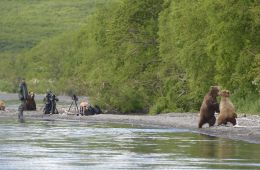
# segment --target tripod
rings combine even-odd
[[[69,112],[73,104],[75,105],[77,112],[79,115],[79,111],[77,103],[78,99],[76,95],[75,94],[72,96],[72,100],[73,100],[69,108],[68,112]]]

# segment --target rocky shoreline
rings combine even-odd
[[[31,119],[44,120],[59,120],[74,121],[95,122],[116,123],[120,123],[136,125],[147,127],[156,128],[178,128],[187,129],[194,133],[203,134],[216,137],[232,139],[233,140],[239,140],[260,144],[260,115],[249,115],[239,114],[237,120],[238,124],[235,126],[230,125],[224,126],[220,126],[208,127],[208,125],[204,125],[202,129],[197,128],[198,120],[199,118],[197,113],[169,113],[154,115],[131,115],[113,114],[109,114],[109,113],[90,116],[78,116],[74,113],[70,112],[70,114],[61,108],[61,113],[52,115],[43,115],[40,110],[36,111],[25,111],[24,114],[25,120]],[[17,119],[17,111],[13,109],[5,111],[0,111],[0,117],[12,118]]]

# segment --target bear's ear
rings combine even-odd
[[[212,86],[211,85],[210,90],[214,88],[214,86]]]
[[[218,85],[214,86],[212,86],[211,85],[210,90],[216,89],[220,91],[220,86],[216,86]]]
[[[227,94],[230,95],[230,91],[228,90],[227,89]]]

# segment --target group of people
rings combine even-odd
[[[19,93],[18,93],[21,103],[18,109],[18,119],[21,120],[23,119],[23,111],[26,110],[36,110],[36,104],[34,99],[34,95],[35,96],[33,92],[28,92],[27,86],[25,80],[23,79],[22,78],[19,84]],[[56,107],[56,102],[59,101],[59,100],[55,94],[49,90],[48,90],[45,97],[44,98],[45,106],[44,104],[43,113],[46,114],[57,114],[59,113]],[[90,115],[99,114],[102,112],[100,108],[96,104],[95,106],[91,106],[87,101],[84,101],[80,103],[80,110],[78,116],[79,114],[84,115]],[[77,98],[74,94],[72,99],[75,103],[77,108]]]
[[[225,124],[225,125],[229,122],[236,126],[236,121],[237,115],[235,111],[235,108],[229,97],[230,97],[230,92],[227,90],[221,90],[219,86],[212,86],[209,91],[205,96],[200,109],[200,114],[199,112],[200,118],[198,124],[198,128],[202,128],[203,125],[207,123],[211,126],[214,126],[217,120],[217,125]],[[21,103],[18,109],[19,112],[18,115],[19,120],[23,120],[23,110],[36,110],[36,104],[34,98],[34,92],[28,92],[27,86],[24,79],[21,79],[19,86],[19,98]],[[72,97],[73,101],[70,107],[70,109],[73,103],[76,105],[78,113],[77,115],[91,115],[103,113],[98,105],[92,106],[86,101],[82,101],[80,104],[80,109],[78,109],[77,103],[78,99],[75,93]],[[58,99],[55,94],[48,90],[44,99],[45,105],[43,110],[44,114],[58,114],[58,111],[56,107],[56,103]],[[5,105],[3,101],[0,101],[0,110],[5,110]],[[219,104],[217,100],[217,96],[222,97]],[[219,113],[219,114],[216,120],[215,113]]]

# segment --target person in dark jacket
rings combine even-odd
[[[45,96],[43,101],[45,102],[44,111],[43,109],[44,114],[57,114],[59,113],[56,107],[56,102],[59,101],[59,100],[54,93],[49,90],[47,90],[46,96]]]
[[[20,83],[19,84],[19,92],[18,90],[19,99],[21,102],[21,103],[18,109],[18,119],[21,121],[23,121],[23,112],[26,106],[26,101],[28,98],[28,91],[27,86],[25,80],[26,79],[21,79]]]

